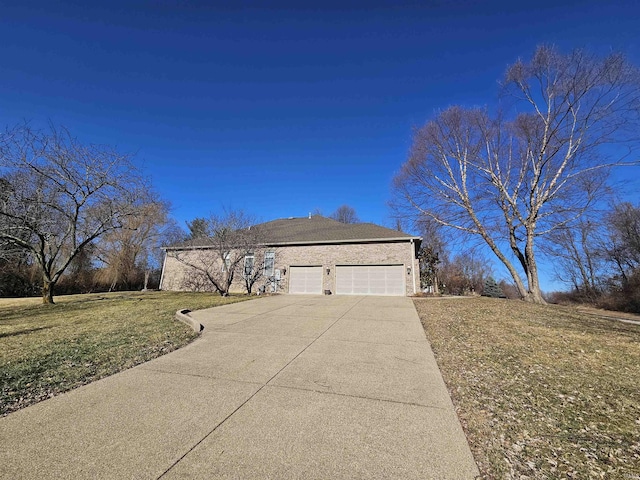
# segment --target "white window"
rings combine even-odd
[[[226,271],[230,271],[231,267],[231,256],[230,252],[226,252],[225,254],[224,252],[223,258],[224,260],[222,270],[223,268],[223,272]]]
[[[275,252],[266,252],[265,254],[264,267],[264,275],[269,277],[274,275],[275,256]]]
[[[250,277],[254,272],[254,267],[255,259],[253,254],[246,254],[244,260],[244,276],[246,277]]]

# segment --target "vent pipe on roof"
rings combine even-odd
[[[312,216],[310,211],[309,214],[308,218],[311,219],[311,215]]]

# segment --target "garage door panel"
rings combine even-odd
[[[392,295],[405,296],[404,265],[372,265],[362,266],[336,266],[336,293],[350,295]]]
[[[355,267],[352,267],[352,289],[355,294],[368,294],[369,277],[368,269],[359,269]]]
[[[405,289],[405,285],[404,266],[399,266],[396,268],[386,270],[386,282],[388,289],[388,295],[400,295],[404,296],[406,292]]]
[[[341,293],[347,291],[352,291],[353,286],[352,277],[352,267],[342,266],[337,266],[336,269],[336,293]]]
[[[295,267],[290,267],[289,293],[296,294],[322,294],[322,266],[297,266]]]

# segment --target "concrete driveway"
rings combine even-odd
[[[17,412],[0,420],[0,478],[96,478],[175,479],[179,478],[288,479],[394,478],[409,479],[473,479],[478,472],[411,300],[397,297],[302,296],[282,295],[192,313],[206,327],[201,338],[185,348],[155,360]]]

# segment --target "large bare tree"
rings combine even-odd
[[[76,256],[94,240],[108,232],[121,228],[128,219],[139,214],[141,205],[147,202],[149,189],[140,173],[132,164],[127,156],[120,154],[110,147],[82,144],[66,130],[52,126],[46,131],[38,131],[24,125],[7,131],[0,136],[0,176],[3,180],[3,194],[0,198],[0,241],[29,252],[42,271],[43,303],[53,303],[55,285]]]
[[[611,169],[620,165],[637,165],[638,130],[640,113],[640,76],[638,70],[617,53],[599,59],[579,49],[565,56],[552,47],[542,46],[537,49],[530,62],[519,61],[508,67],[503,84],[503,100],[499,109],[469,109],[455,106],[443,111],[416,132],[409,158],[395,179],[399,209],[421,216],[425,215],[445,226],[481,239],[507,268],[522,298],[530,302],[544,303],[540,288],[537,255],[539,239],[579,217],[600,199]]]

